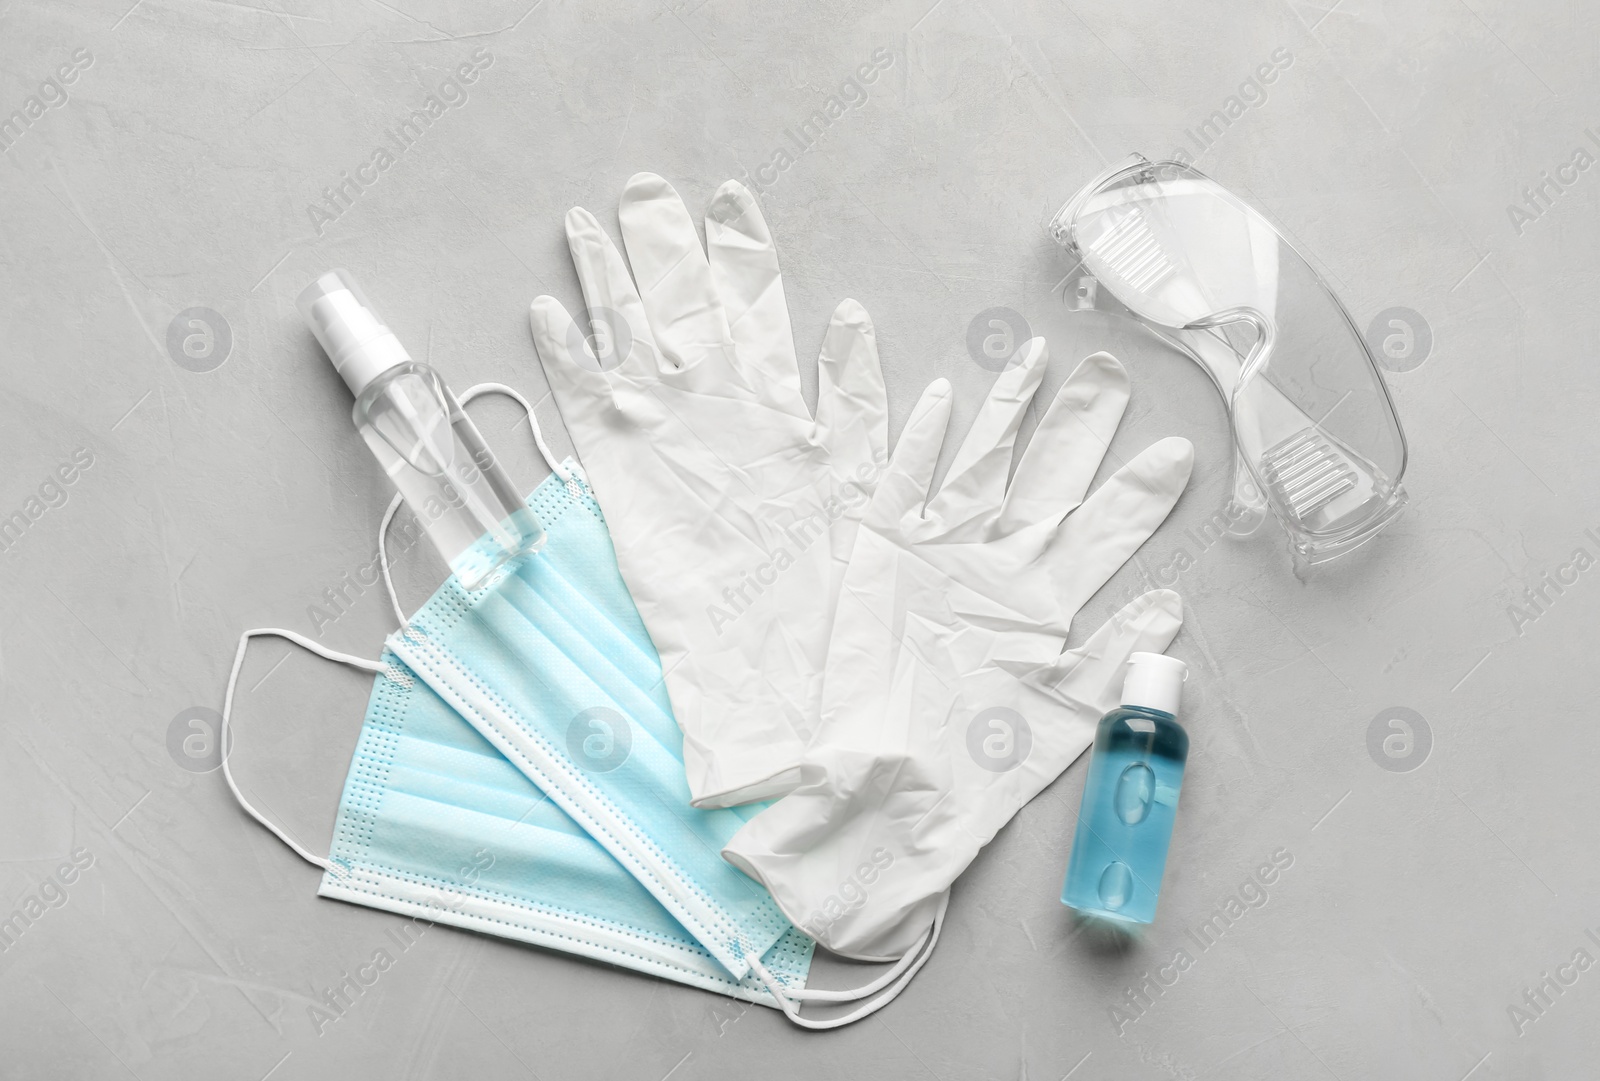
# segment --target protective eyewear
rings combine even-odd
[[[1263,215],[1194,168],[1175,161],[1152,162],[1137,155],[1095,178],[1054,216],[1048,230],[1086,272],[1069,283],[1069,298],[1076,308],[1121,309],[1204,367],[1226,402],[1236,449],[1232,498],[1226,512],[1231,534],[1248,536],[1271,512],[1287,530],[1296,554],[1307,564],[1326,562],[1362,544],[1395,518],[1408,500],[1401,483],[1407,460],[1406,439],[1372,352],[1339,299],[1288,239]]]

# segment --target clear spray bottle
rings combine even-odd
[[[527,506],[472,421],[432,367],[413,361],[392,332],[379,320],[349,273],[337,268],[321,275],[297,297],[297,306],[329,358],[356,397],[352,418],[368,445],[464,588],[472,590],[491,583],[507,562],[538,549],[546,538],[541,522]]]
[[[1189,738],[1176,719],[1187,668],[1182,661],[1156,653],[1136,652],[1131,655],[1120,706],[1105,715],[1098,725],[1061,902],[1088,915],[1131,924],[1148,924],[1154,919],[1188,752]]]

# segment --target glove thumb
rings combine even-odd
[[[1032,732],[1033,748],[1025,766],[1033,776],[1027,798],[1056,778],[1093,741],[1094,727],[1101,717],[1119,704],[1130,655],[1136,651],[1164,653],[1182,625],[1182,601],[1176,592],[1160,589],[1145,593],[1118,611],[1079,647],[1063,653],[1051,663],[1015,671],[1032,703],[1023,712],[1050,722],[1037,724]]]

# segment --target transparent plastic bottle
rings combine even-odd
[[[361,291],[347,271],[336,269],[323,274],[300,294],[296,304],[330,359],[356,397],[352,421],[463,587],[472,590],[492,583],[504,565],[541,547],[546,536],[540,520],[529,508],[454,395],[431,367],[412,360],[390,330],[378,320]]]
[[[1154,920],[1188,752],[1189,737],[1175,719],[1187,670],[1183,662],[1160,654],[1136,652],[1131,656],[1120,707],[1106,714],[1098,726],[1061,902],[1088,915],[1126,923],[1147,924]]]

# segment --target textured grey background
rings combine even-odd
[[[1600,377],[1594,356],[1600,169],[1579,170],[1520,228],[1509,210],[1600,126],[1600,16],[1591,5],[1495,0],[1343,3],[945,0],[774,8],[738,0],[603,5],[290,0],[28,2],[0,5],[0,117],[12,112],[81,49],[73,83],[3,151],[0,186],[0,515],[38,513],[0,562],[0,917],[25,903],[72,850],[93,863],[0,958],[0,1075],[37,1078],[726,1077],[1561,1079],[1594,1074],[1600,971],[1583,968],[1535,1014],[1524,993],[1579,952],[1600,961],[1593,643],[1600,612],[1600,502],[1592,483]],[[636,169],[665,174],[697,209],[721,180],[769,162],[794,128],[879,47],[894,59],[868,96],[768,185],[762,201],[779,243],[802,357],[813,358],[836,300],[855,295],[876,318],[896,434],[922,385],[948,375],[963,431],[993,376],[966,354],[968,322],[992,305],[1013,307],[1053,344],[1048,395],[1082,354],[1109,347],[1129,365],[1136,389],[1113,459],[1173,432],[1196,441],[1196,478],[1173,518],[1085,615],[1084,627],[1187,549],[1195,565],[1181,574],[1193,755],[1159,923],[1131,950],[1079,935],[1057,899],[1084,770],[1082,761],[1017,817],[958,884],[943,943],[902,999],[864,1024],[823,1036],[693,989],[449,929],[433,929],[321,1036],[305,1007],[374,949],[398,918],[314,897],[317,874],[235,809],[218,773],[187,770],[167,739],[185,709],[218,707],[237,632],[264,623],[318,631],[310,607],[368,559],[389,491],[349,424],[349,397],[296,319],[294,293],[327,265],[354,269],[401,335],[459,387],[492,378],[546,395],[524,319],[532,295],[578,300],[559,222],[579,202],[614,224],[615,197]],[[1199,159],[1310,251],[1361,324],[1396,305],[1422,313],[1434,342],[1423,364],[1388,377],[1411,442],[1410,510],[1362,552],[1299,580],[1276,533],[1203,549],[1185,534],[1224,499],[1227,449],[1221,406],[1198,368],[1101,315],[1067,312],[1057,285],[1068,266],[1041,231],[1057,203],[1130,149],[1165,157],[1280,49],[1293,60]],[[250,656],[235,748],[242,783],[311,847],[325,849],[369,680],[271,641]],[[493,59],[469,93],[318,235],[308,210],[478,48]],[[196,306],[220,312],[233,337],[225,362],[203,373],[175,363],[166,338],[177,313]],[[1277,849],[1294,859],[1255,907],[1205,952],[1187,936]],[[1369,726],[1392,706],[1416,710],[1431,733],[1431,753],[1406,773],[1369,751]],[[370,589],[319,634],[330,646],[373,656],[392,617]],[[507,402],[474,408],[528,487],[540,476]],[[1118,1025],[1110,1009],[1185,948],[1193,963],[1133,1021]],[[443,572],[421,545],[401,560],[401,593],[419,604]],[[1566,564],[1568,582],[1533,608],[1523,592]],[[93,460],[68,486],[49,483],[75,451]],[[546,396],[538,412],[559,453],[570,447]],[[819,982],[856,982],[859,972],[819,964]]]

